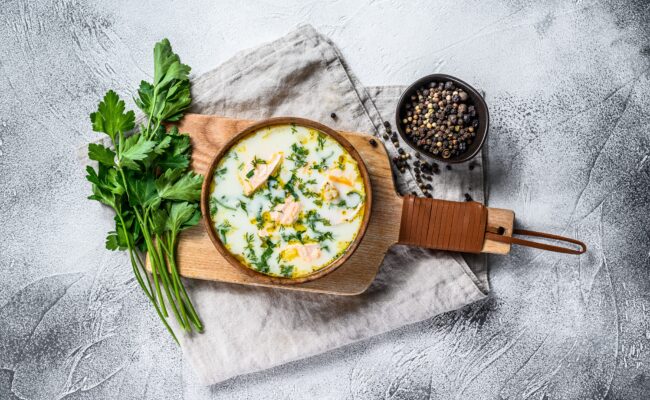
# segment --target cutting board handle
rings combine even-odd
[[[504,243],[521,245],[540,249],[550,251],[568,254],[573,254],[577,255],[582,254],[587,250],[586,244],[578,240],[557,235],[521,229],[514,229],[513,234],[534,237],[538,237],[571,243],[580,246],[580,250],[576,249],[547,244],[539,242],[500,235],[498,232],[494,232],[486,231],[486,237],[487,239]]]
[[[401,222],[398,243],[423,247],[433,249],[472,253],[488,252],[493,253],[503,253],[503,251],[491,251],[491,247],[485,244],[489,242],[508,244],[507,251],[510,244],[517,244],[549,251],[571,254],[583,254],[586,250],[586,245],[582,242],[574,239],[546,233],[525,230],[513,229],[514,219],[514,213],[510,212],[510,218],[506,220],[503,227],[491,220],[489,211],[496,211],[496,209],[489,209],[479,202],[458,202],[417,197],[409,195],[403,198]],[[571,248],[547,244],[513,237],[513,234],[538,237],[566,242],[580,246],[580,250]]]

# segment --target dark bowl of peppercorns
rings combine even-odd
[[[398,103],[396,114],[396,122],[397,130],[404,141],[415,150],[434,159],[447,163],[460,163],[470,160],[480,151],[487,135],[489,123],[489,113],[484,99],[472,86],[457,78],[443,74],[432,74],[419,79],[405,90]]]

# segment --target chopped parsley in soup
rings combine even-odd
[[[315,129],[294,125],[277,125],[260,129],[237,142],[225,153],[215,170],[210,201],[212,223],[222,243],[241,263],[254,270],[267,275],[294,278],[307,276],[329,265],[342,256],[356,237],[361,228],[365,210],[366,192],[357,162],[335,139]]]

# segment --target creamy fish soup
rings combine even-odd
[[[294,278],[307,276],[331,264],[343,254],[354,240],[361,228],[365,210],[366,192],[357,162],[335,139],[315,129],[293,125],[278,125],[263,128],[249,135],[233,145],[220,161],[214,173],[210,203],[210,211],[215,230],[224,246],[247,267],[267,275]]]

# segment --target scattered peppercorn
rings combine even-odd
[[[373,147],[377,147],[377,141],[373,138],[372,137],[369,141],[370,145]]]
[[[400,113],[399,121],[406,135],[416,147],[433,155],[447,159],[456,157],[466,152],[476,136],[476,129],[479,124],[475,106],[471,104],[469,95],[461,88],[457,88],[452,81],[445,82],[432,82],[420,88],[408,99]]]
[[[475,167],[476,166],[472,163],[469,164],[469,169],[470,171],[474,169]]]
[[[388,140],[389,139],[389,135],[387,134],[383,134],[383,138],[384,140]]]
[[[473,201],[473,200],[469,193],[465,193],[464,195],[465,199],[465,201]]]
[[[332,112],[330,115],[330,116],[332,119],[336,119],[337,117],[336,113]]]
[[[388,121],[384,121],[383,123],[384,127],[388,130],[390,130],[391,126],[389,122]]]

